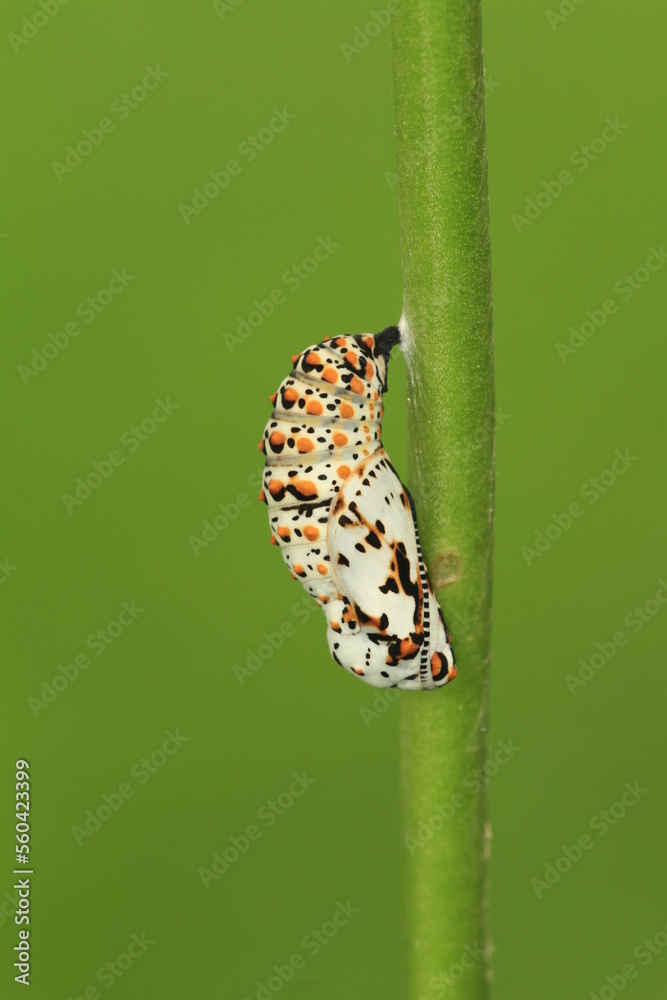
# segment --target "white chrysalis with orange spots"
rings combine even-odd
[[[420,544],[414,505],[385,452],[381,442],[382,394],[386,388],[388,355],[400,338],[397,327],[389,327],[379,335],[329,337],[293,358],[294,369],[271,398],[275,406],[259,446],[267,455],[261,499],[268,504],[272,536],[292,574],[323,608],[327,621],[327,637],[332,657],[338,664],[373,686],[420,690],[439,688],[457,675],[449,634],[428,577]]]

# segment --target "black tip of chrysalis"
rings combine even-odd
[[[374,353],[376,358],[383,357],[385,364],[385,373],[383,381],[382,390],[385,393],[388,389],[388,365],[390,353],[393,347],[400,342],[400,332],[398,326],[392,326],[386,328],[374,337]]]
[[[391,349],[400,342],[400,333],[397,326],[391,326],[386,328],[380,333],[375,336],[375,355],[381,355],[388,359]]]

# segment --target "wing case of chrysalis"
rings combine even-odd
[[[397,327],[390,327],[379,334],[327,338],[293,357],[293,369],[270,399],[275,406],[259,447],[267,455],[261,498],[268,506],[272,543],[277,544],[291,573],[322,607],[327,620],[327,638],[332,658],[344,669],[375,687],[430,690],[443,686],[457,675],[449,633],[428,576],[421,548],[414,505],[383,448],[381,439],[382,397],[387,385],[387,366],[391,349],[401,339]]]

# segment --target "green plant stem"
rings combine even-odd
[[[490,974],[487,926],[487,863],[486,782],[478,780],[486,758],[491,618],[494,451],[494,412],[491,274],[482,51],[481,3],[477,0],[403,0],[392,21],[404,307],[409,382],[408,421],[410,462],[409,479],[416,503],[426,561],[451,632],[459,675],[452,685],[429,693],[405,693],[401,699],[402,795],[406,852],[406,915],[409,946],[409,1000],[441,996],[446,976],[448,1000],[482,1000],[488,996]]]

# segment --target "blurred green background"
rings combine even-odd
[[[0,550],[5,643],[0,771],[0,995],[14,996],[14,760],[28,758],[32,782],[32,995],[35,1000],[102,996],[251,998],[297,954],[296,968],[265,988],[297,1000],[404,996],[397,705],[339,671],[327,656],[324,621],[270,546],[266,509],[255,500],[262,457],[255,448],[291,354],[329,334],[381,330],[401,311],[390,39],[383,6],[348,0],[336,3],[98,4],[8,1],[3,8],[4,204],[0,221],[7,335],[3,368],[5,509]],[[497,1000],[611,997],[627,962],[638,970],[620,991],[636,1000],[664,995],[667,977],[664,841],[664,649],[667,609],[654,598],[667,574],[664,540],[664,384],[667,197],[664,189],[665,11],[659,4],[563,3],[552,8],[513,1],[484,9],[499,421],[492,750],[504,739],[522,749],[489,780],[493,833],[492,912]],[[384,440],[399,469],[405,469],[404,370],[395,351]],[[594,845],[548,889],[536,882],[585,833]],[[329,248],[325,261],[301,268],[321,239]],[[643,791],[633,806],[614,806],[635,781]],[[334,937],[311,937],[337,915],[341,925]],[[576,501],[582,512],[569,527],[562,515]],[[573,178],[557,193],[562,170]]]

